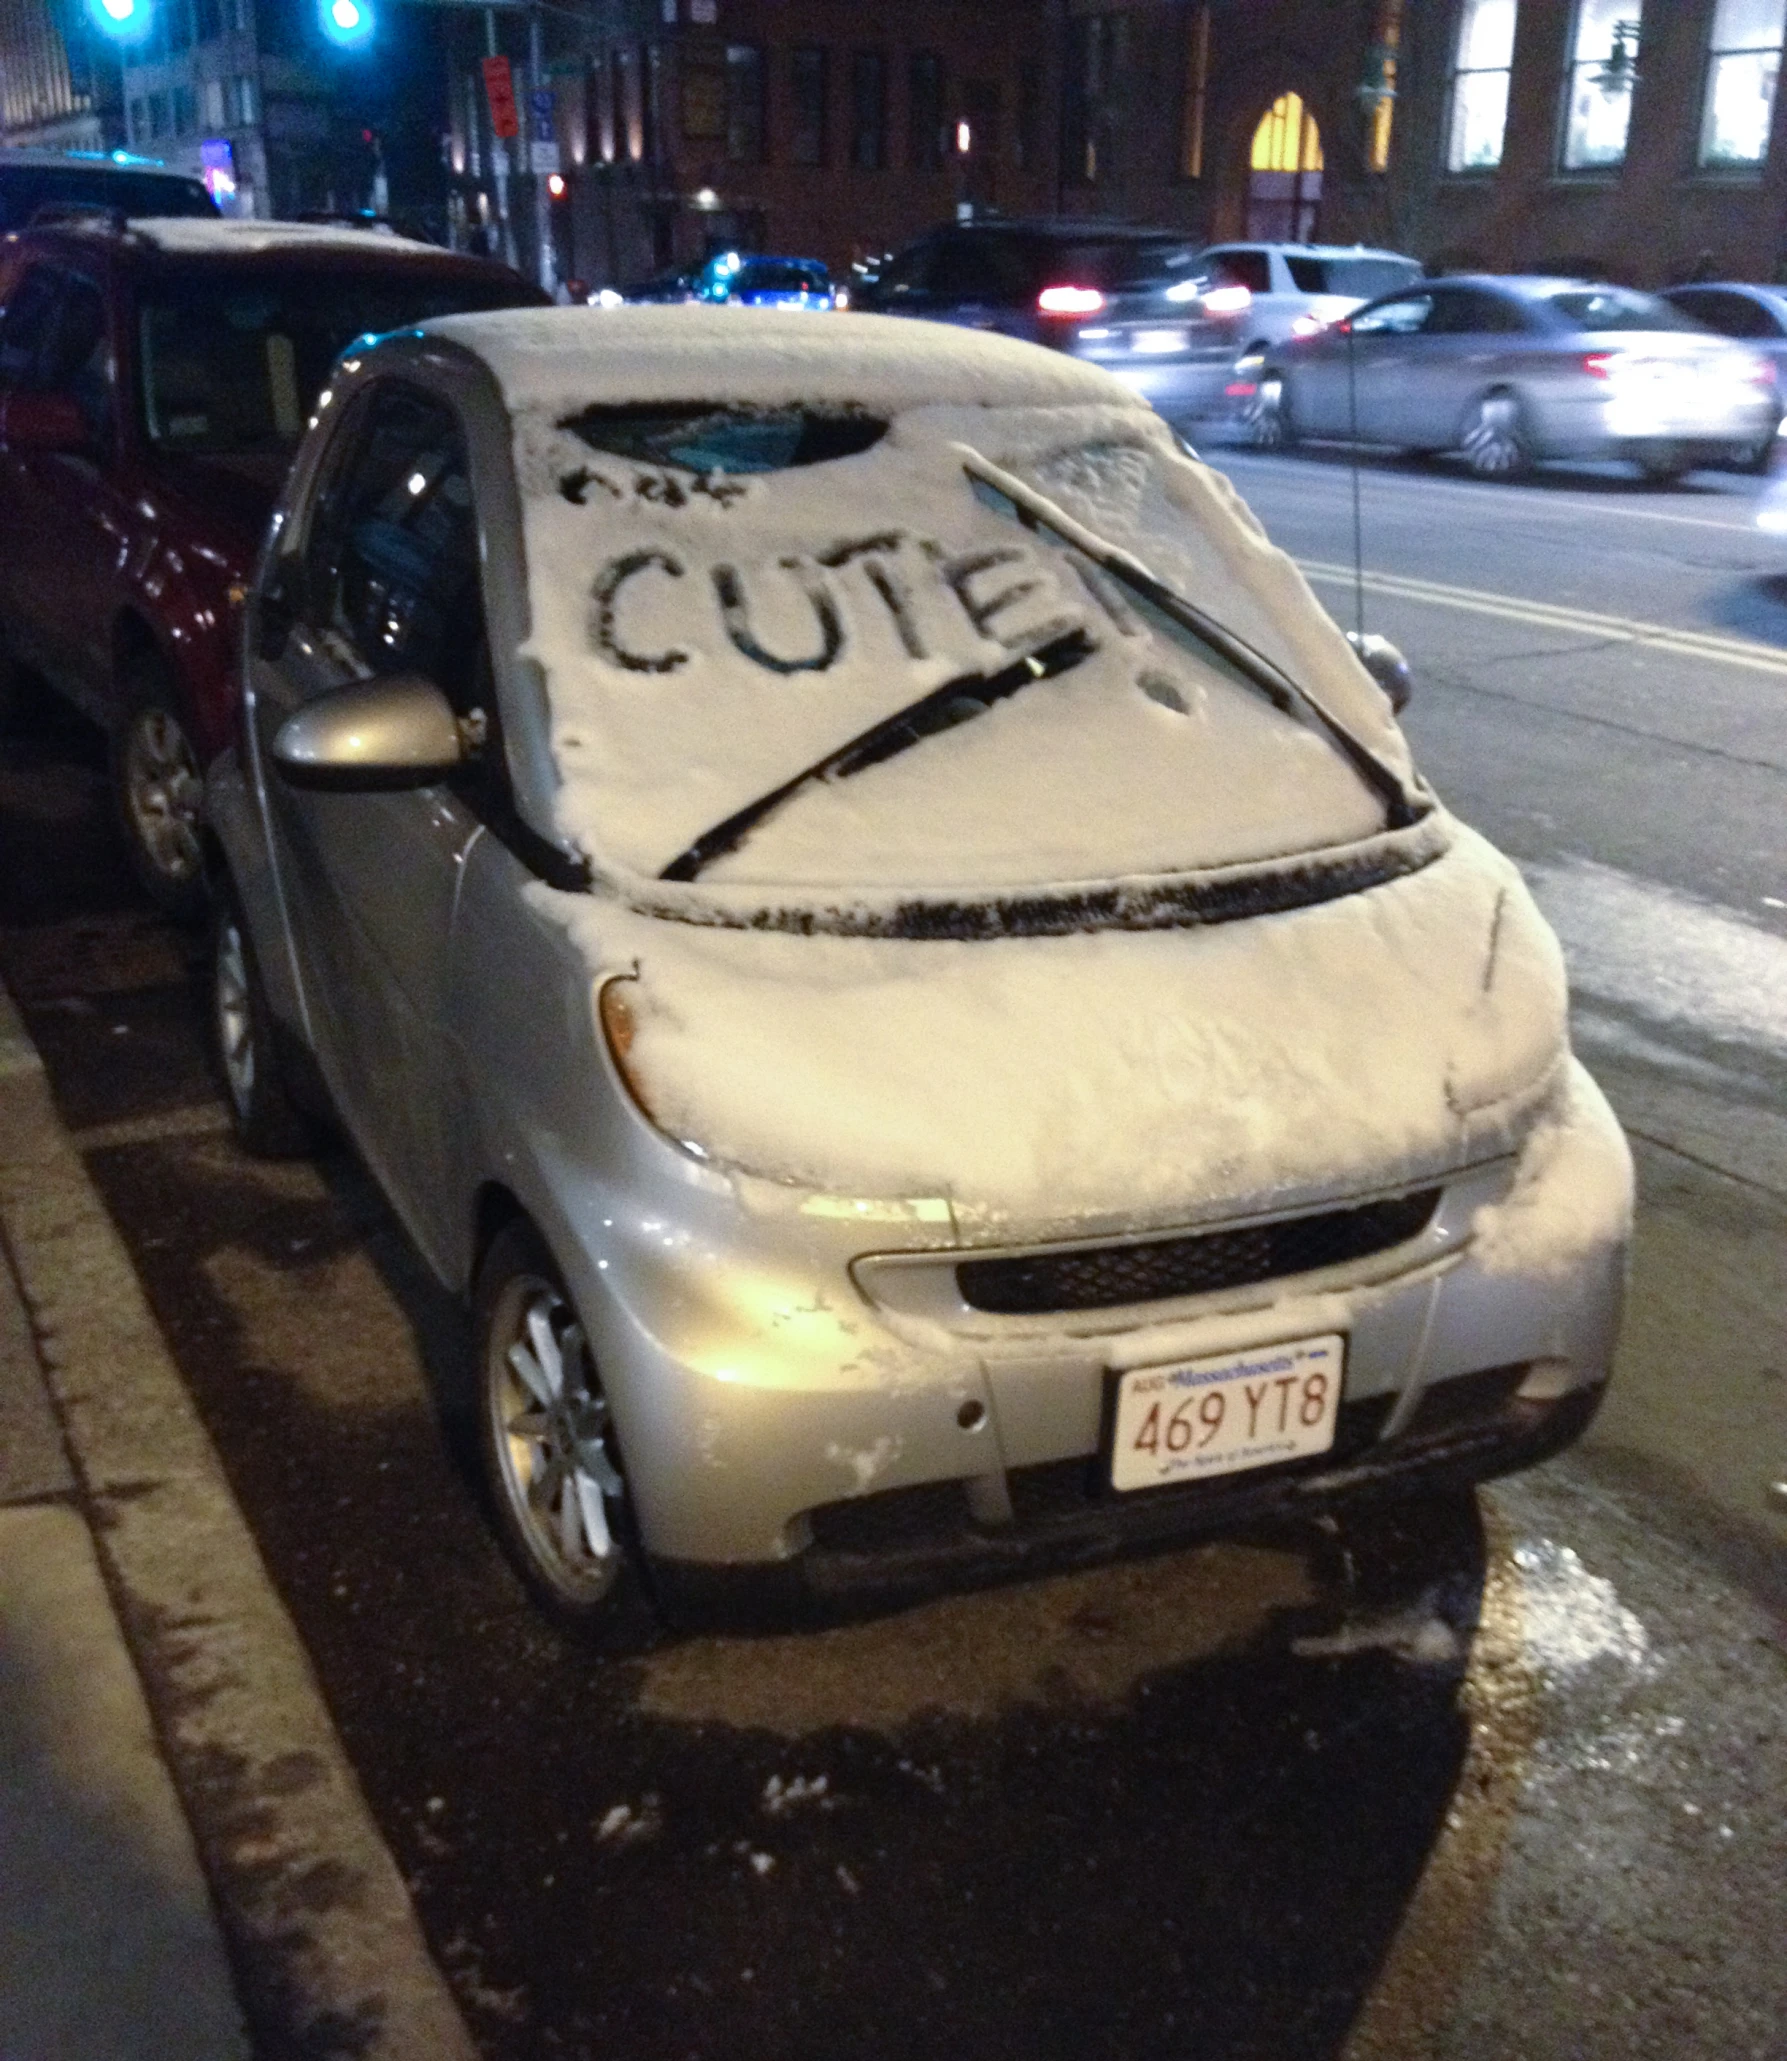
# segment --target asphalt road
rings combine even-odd
[[[137,904],[103,821],[98,750],[74,721],[34,716],[0,765],[0,963],[289,1608],[434,1950],[490,2057],[1018,2056],[1207,2057],[1777,2057],[1787,2053],[1781,1886],[1787,1879],[1787,1525],[1765,1493],[1787,1466],[1787,838],[1787,591],[1744,519],[1743,484],[1706,475],[1668,494],[1589,475],[1500,490],[1423,467],[1371,466],[1363,479],[1370,616],[1415,662],[1411,736],[1435,785],[1526,864],[1573,957],[1579,1039],[1638,1141],[1642,1199],[1630,1318],[1614,1393],[1584,1448],[1535,1476],[1397,1525],[1234,1543],[966,1597],[802,1638],[688,1637],[629,1664],[593,1661],[538,1622],[493,1547],[470,1479],[463,1328],[346,1152],[279,1168],[247,1162],[229,1144],[201,1040],[200,980],[188,945]],[[1331,457],[1233,458],[1233,477],[1347,620],[1351,481]]]

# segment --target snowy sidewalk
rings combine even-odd
[[[98,1564],[7,1256],[0,1254],[0,2056],[5,2061],[224,2061],[250,2052],[207,1887]]]

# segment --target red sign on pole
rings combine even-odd
[[[507,141],[516,138],[520,132],[519,116],[514,91],[510,60],[504,56],[487,56],[482,61],[482,73],[491,119],[494,137]]]

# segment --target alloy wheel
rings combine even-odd
[[[1247,424],[1251,442],[1258,448],[1270,450],[1284,449],[1290,441],[1283,380],[1278,375],[1268,375],[1260,380],[1248,409]]]
[[[202,856],[198,829],[204,783],[194,750],[179,719],[166,709],[150,705],[138,711],[131,721],[124,748],[124,798],[130,826],[142,854],[156,875],[173,886],[183,886],[199,878]]]
[[[1482,478],[1511,478],[1525,471],[1532,460],[1523,432],[1520,405],[1514,394],[1500,393],[1483,396],[1473,411],[1462,438],[1462,446],[1471,470]]]
[[[227,1087],[239,1119],[246,1120],[252,1108],[257,1071],[249,971],[240,923],[232,913],[220,918],[214,966],[214,1004],[219,1050]]]
[[[541,1276],[519,1273],[504,1283],[492,1313],[485,1348],[485,1407],[490,1413],[502,1490],[521,1541],[549,1586],[572,1603],[594,1603],[607,1593],[622,1572],[625,1554],[610,1522],[610,1504],[623,1495],[623,1481],[609,1449],[609,1408],[596,1382],[582,1330],[556,1286]]]

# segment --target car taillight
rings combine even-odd
[[[1105,295],[1095,288],[1065,284],[1043,288],[1038,297],[1037,308],[1044,314],[1077,316],[1098,313],[1105,305]]]
[[[1747,362],[1743,375],[1746,381],[1761,385],[1774,385],[1778,383],[1778,369],[1773,359],[1763,356],[1753,356]]]
[[[1245,312],[1251,306],[1252,292],[1247,286],[1237,284],[1217,287],[1203,295],[1203,304],[1206,311],[1215,314],[1229,314]]]
[[[1617,361],[1617,353],[1592,353],[1584,356],[1581,362],[1583,371],[1593,377],[1602,380],[1609,380],[1613,375],[1613,369]]]

